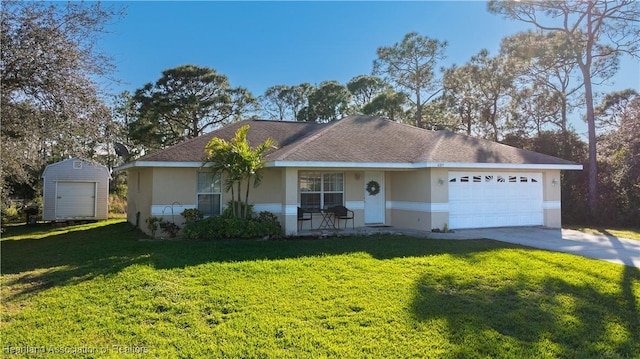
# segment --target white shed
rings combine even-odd
[[[108,197],[110,174],[109,169],[104,165],[73,158],[48,165],[45,169],[42,176],[44,180],[43,191],[43,212],[42,219],[46,221],[69,220],[100,220],[108,218]]]

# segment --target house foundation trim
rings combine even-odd
[[[427,212],[449,212],[449,203],[438,203],[422,202],[400,201],[386,201],[386,209],[406,210],[410,211]]]

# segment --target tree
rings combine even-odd
[[[599,174],[600,184],[604,190],[600,195],[601,214],[608,218],[612,225],[636,225],[640,216],[640,97],[635,90],[625,90],[607,95],[596,109],[597,122],[604,125],[608,132],[599,138],[600,145],[598,149],[600,159],[599,165],[607,169]]]
[[[563,134],[567,132],[568,115],[577,105],[576,96],[585,83],[576,77],[577,66],[573,58],[576,49],[567,39],[565,34],[561,32],[551,32],[545,33],[528,31],[519,33],[503,39],[501,46],[501,53],[523,62],[522,72],[519,81],[522,86],[519,96],[521,104],[519,111],[524,116],[526,121],[531,120],[539,133],[545,124],[552,124],[558,126]],[[604,74],[610,65],[616,65],[610,62],[603,62],[604,68],[600,69],[599,73]]]
[[[375,98],[383,93],[391,90],[390,86],[381,79],[379,77],[367,75],[362,75],[352,78],[347,84],[347,88],[350,92],[353,104],[356,112],[360,111]]]
[[[405,35],[402,41],[389,47],[378,47],[377,52],[378,58],[373,63],[373,74],[382,76],[388,81],[396,85],[400,92],[406,91],[412,95],[411,100],[415,106],[415,118],[417,127],[423,128],[423,105],[440,92],[440,85],[435,76],[434,70],[438,62],[444,59],[444,53],[447,43],[421,36],[414,31]]]
[[[584,96],[588,129],[589,151],[589,207],[594,220],[597,214],[598,185],[597,165],[596,132],[592,79],[594,70],[601,61],[623,53],[630,54],[637,57],[640,44],[640,8],[636,0],[558,1],[537,1],[525,0],[516,2],[491,0],[488,4],[489,11],[503,16],[530,24],[545,33],[552,32],[562,32],[571,48],[575,48],[573,59],[580,70],[584,84]]]
[[[630,125],[633,120],[633,110],[637,110],[639,98],[638,92],[632,89],[627,89],[605,95],[600,104],[595,110],[596,121],[599,128],[606,131],[606,132],[615,131],[622,128],[622,121],[626,120]],[[635,116],[639,115],[636,111]],[[640,117],[635,117],[636,119],[640,119]]]
[[[444,77],[445,94],[454,98],[460,119],[468,134],[471,134],[473,127],[479,135],[497,141],[512,119],[511,108],[514,89],[514,81],[517,71],[518,65],[506,57],[501,55],[490,57],[488,51],[483,49],[476,55],[472,57],[468,63],[461,67],[454,66],[446,70]]]
[[[387,118],[393,121],[397,121],[400,120],[403,114],[403,108],[407,98],[405,94],[396,92],[390,90],[379,94],[362,107],[362,113],[366,115],[373,115]]]
[[[163,148],[180,142],[185,138],[194,138],[217,126],[235,121],[253,109],[257,102],[246,89],[239,87],[235,88],[231,87],[227,77],[218,73],[213,68],[191,65],[185,65],[162,71],[162,77],[153,84],[149,83],[136,91],[133,98],[136,106],[137,118],[132,124],[130,136],[138,143],[142,144],[149,149]]]
[[[297,120],[297,115],[302,108],[308,106],[308,97],[313,87],[308,83],[291,86],[287,85],[277,85],[269,87],[260,98],[261,109],[268,117],[280,120]]]
[[[135,108],[135,103],[132,94],[128,91],[123,91],[120,94],[113,96],[111,107],[111,115],[113,131],[112,132],[116,134],[111,142],[112,144],[118,142],[124,145],[129,153],[128,157],[135,158],[142,154],[144,149],[140,146],[136,146],[130,136],[130,130],[133,123],[136,119],[137,114]],[[128,160],[128,158],[123,159]]]
[[[108,118],[109,112],[101,96],[97,82],[114,69],[111,59],[97,48],[97,41],[110,21],[121,14],[121,9],[113,6],[105,7],[99,3],[92,4],[71,2],[65,4],[38,2],[25,2],[3,1],[0,11],[1,19],[0,44],[0,69],[2,81],[0,103],[2,157],[1,194],[3,202],[8,196],[12,187],[21,186],[30,188],[31,192],[23,195],[32,196],[42,170],[47,163],[71,156],[91,158],[102,144],[102,129],[104,120]]]
[[[347,114],[349,101],[351,96],[347,88],[336,81],[324,81],[316,88],[311,91],[308,98],[309,103],[307,107],[302,109],[298,116],[298,119],[304,119],[304,121],[325,123],[336,120]]]
[[[259,98],[259,102],[261,103],[261,108],[270,118],[274,118],[280,121],[287,119],[287,113],[289,108],[287,100],[287,96],[291,90],[291,86],[285,85],[275,85],[266,89],[264,95]]]
[[[265,163],[264,156],[267,150],[277,147],[274,140],[269,138],[262,143],[255,147],[251,147],[247,139],[247,135],[250,125],[244,125],[237,130],[235,136],[229,141],[219,138],[214,138],[209,142],[205,148],[208,154],[204,165],[209,165],[214,173],[221,173],[225,178],[225,191],[231,191],[232,198],[234,198],[234,187],[237,187],[237,198],[232,209],[234,216],[247,219],[249,212],[249,205],[248,200],[252,179],[254,188],[260,185],[262,174],[262,169]],[[245,198],[242,202],[241,190],[243,181],[246,181],[245,187]],[[241,213],[243,207],[245,212]]]
[[[443,86],[444,90],[443,99],[452,107],[459,118],[459,122],[466,134],[471,135],[476,122],[480,117],[480,109],[481,105],[477,96],[473,81],[475,69],[472,65],[467,64],[460,67],[454,65],[450,68],[445,70],[443,77]]]

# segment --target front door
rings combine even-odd
[[[364,209],[364,218],[365,224],[385,224],[385,205],[384,182],[384,172],[365,172],[364,181],[365,186],[364,191],[365,204]]]

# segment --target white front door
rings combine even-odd
[[[365,183],[364,194],[365,203],[364,210],[364,220],[365,224],[385,224],[385,204],[384,181],[384,172],[365,172],[364,177],[364,185]]]

